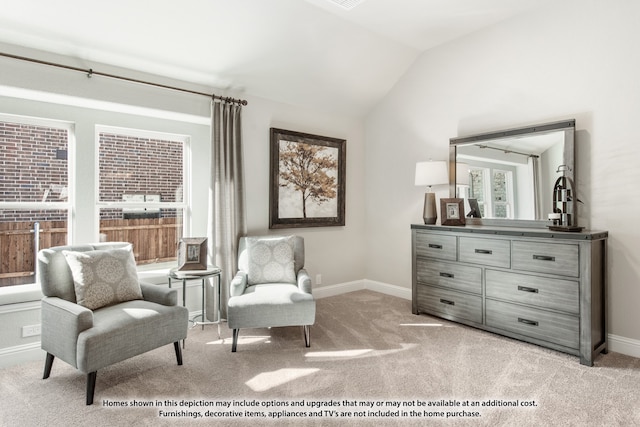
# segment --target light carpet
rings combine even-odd
[[[640,425],[640,359],[613,353],[597,357],[594,367],[581,366],[579,358],[424,315],[412,315],[410,301],[370,291],[360,291],[318,300],[316,324],[311,330],[312,346],[305,349],[301,327],[241,330],[237,353],[231,353],[230,331],[224,324],[220,341],[214,326],[191,328],[184,352],[184,366],[177,366],[172,344],[98,371],[94,405],[85,406],[86,376],[56,359],[50,379],[42,380],[43,360],[0,370],[0,425],[5,426],[155,426],[192,424],[209,425],[362,425],[591,426]],[[153,406],[133,406],[139,403]]]

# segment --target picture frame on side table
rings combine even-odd
[[[207,238],[203,237],[201,238],[181,238],[178,245],[178,270],[182,271],[185,270],[207,270]]]
[[[346,140],[274,128],[270,128],[270,182],[269,205],[269,229],[283,228],[345,226],[345,200]]]
[[[464,199],[460,198],[444,198],[440,200],[441,210],[441,225],[464,226],[465,224]]]

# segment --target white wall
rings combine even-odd
[[[73,121],[76,125],[77,147],[77,199],[75,243],[95,241],[98,235],[94,201],[95,176],[95,144],[94,129],[96,124],[128,127],[192,135],[193,192],[193,216],[192,235],[206,235],[209,151],[209,98],[116,81],[95,76],[90,79],[81,73],[22,62],[0,57],[0,112]],[[287,229],[277,230],[272,233],[293,233],[305,236],[306,266],[313,279],[320,273],[323,282],[317,288],[364,279],[364,128],[361,119],[330,113],[302,109],[254,97],[245,97],[249,103],[244,109],[242,118],[247,194],[246,201],[249,233],[268,234],[269,154],[269,127],[275,127],[347,139],[346,206],[346,223],[345,227]],[[39,303],[3,304],[3,294],[0,288],[0,319],[3,325],[0,335],[0,367],[4,359],[20,360],[26,349],[35,352],[39,337],[20,338],[21,326],[39,323]],[[30,101],[7,95],[17,88],[74,96],[79,103],[85,98],[113,103],[90,109],[41,101],[37,92]],[[100,70],[207,92],[212,89],[191,87],[182,82],[173,82],[154,76],[139,75],[128,71],[99,66]],[[71,59],[45,55],[50,60],[66,63]],[[20,52],[24,56],[33,56],[33,51]],[[152,110],[136,110],[137,106]],[[130,114],[121,114],[126,109]]]
[[[579,224],[592,229],[609,231],[608,277],[609,334],[640,342],[640,253],[638,245],[640,231],[635,223],[640,206],[640,198],[634,196],[633,186],[640,181],[640,148],[637,126],[640,109],[640,51],[637,46],[640,35],[640,2],[632,0],[601,1],[597,0],[572,0],[553,3],[548,9],[514,19],[427,52],[421,56],[385,99],[366,120],[366,164],[367,278],[406,287],[411,285],[410,223],[421,223],[421,207],[424,189],[413,187],[415,161],[448,159],[448,138],[506,128],[571,118],[576,118],[577,183],[579,198],[585,202]],[[447,196],[447,189],[441,189],[437,195]]]
[[[322,277],[322,285],[315,285],[314,289],[323,286],[340,284],[364,279],[365,264],[364,243],[364,127],[361,119],[306,110],[257,98],[248,98],[249,106],[243,110],[243,135],[247,196],[247,220],[249,234],[299,234],[305,238],[306,267],[314,281],[319,273]],[[269,218],[269,127],[274,127],[325,136],[346,139],[346,214],[344,227],[327,227],[268,230]]]

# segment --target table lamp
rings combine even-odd
[[[436,185],[448,184],[447,161],[428,161],[426,162],[420,162],[416,163],[415,182],[415,186],[427,186],[428,190],[425,194],[423,217],[425,224],[435,224],[437,219],[437,211],[436,206],[435,193],[431,192],[431,186]]]

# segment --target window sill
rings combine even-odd
[[[168,275],[171,268],[175,267],[175,262],[164,262],[166,263],[161,263],[142,265],[137,268],[138,272],[138,276],[139,280],[143,282],[148,283],[159,285],[166,285],[168,282]]]
[[[0,288],[0,305],[5,305],[21,303],[35,301],[39,301],[43,296],[39,284],[28,284],[26,285],[22,285],[3,287]]]
[[[0,287],[0,306],[5,305],[37,301],[41,300],[43,297],[39,284],[35,283],[34,284],[18,285],[14,286]],[[138,274],[139,280],[148,283],[159,285],[164,285],[168,283],[167,277],[170,269],[174,267],[176,263],[163,263],[144,265],[138,267]]]

